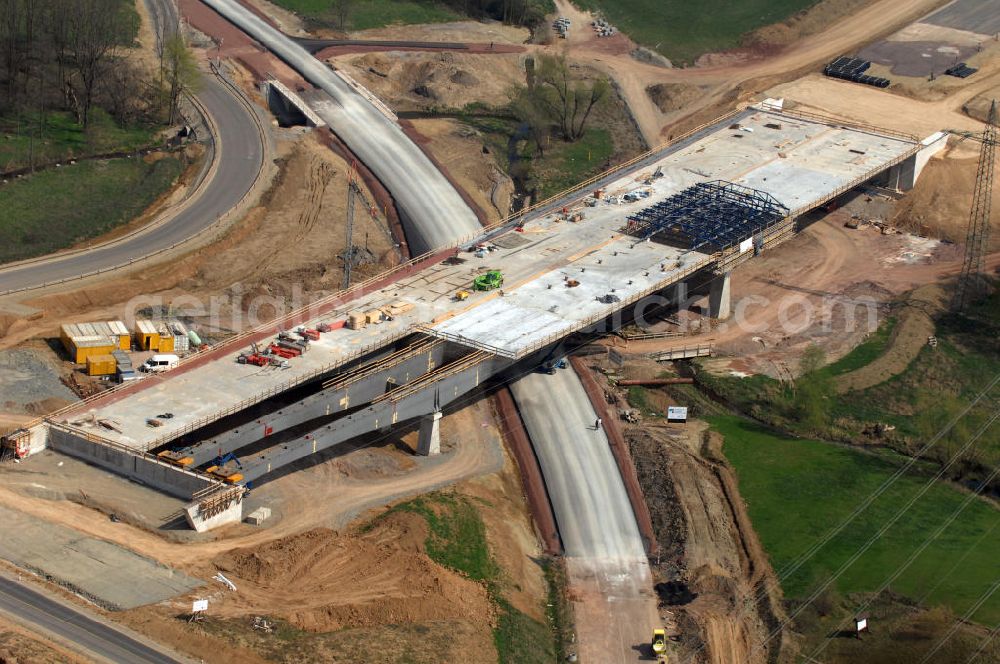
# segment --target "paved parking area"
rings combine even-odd
[[[190,591],[202,585],[200,581],[112,543],[82,535],[77,531],[37,519],[17,510],[0,506],[0,520],[4,525],[4,535],[0,540],[0,557],[22,568],[36,572],[111,610],[123,610],[162,601]]]

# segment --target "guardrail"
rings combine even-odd
[[[919,142],[920,139],[913,135],[905,132],[885,128],[858,121],[850,121],[819,113],[793,109],[776,109],[765,105],[763,110],[809,121],[822,123],[875,134],[894,137],[911,142]]]
[[[629,333],[619,329],[617,335],[625,341],[639,341],[681,337],[686,336],[686,332],[675,331],[671,331],[644,333]]]
[[[710,343],[699,344],[669,348],[649,353],[649,356],[656,361],[666,361],[671,360],[710,356],[714,354],[714,344]]]
[[[0,292],[0,297],[31,291],[81,280],[129,267],[175,249],[213,231],[218,231],[228,213],[207,226],[184,239],[170,245],[114,265],[30,286],[12,289]],[[25,261],[21,265],[58,259],[93,250],[97,248],[123,242],[139,234],[147,232],[152,228],[148,225],[103,244],[77,250],[72,250]],[[231,82],[216,67],[214,63],[210,63],[211,68],[222,83],[234,91],[237,98],[248,108],[261,135],[264,136],[264,128],[251,103],[235,83]],[[240,200],[229,211],[236,210],[243,207],[264,170],[266,159],[264,159],[254,181]],[[214,124],[203,105],[192,96],[188,99],[198,108],[209,125]]]

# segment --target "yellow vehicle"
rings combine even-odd
[[[212,466],[207,468],[205,472],[229,484],[235,484],[239,482],[243,479],[243,474],[236,469],[228,465],[222,466]]]
[[[667,646],[665,629],[659,628],[654,630],[651,643],[652,652],[659,662],[667,662],[666,653]]]
[[[468,298],[470,294],[468,290],[460,290],[455,293],[454,298],[457,301],[463,301]]]
[[[192,465],[194,461],[193,457],[183,451],[164,450],[158,453],[157,457],[162,460],[182,467],[187,467]]]

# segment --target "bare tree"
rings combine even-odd
[[[77,101],[75,110],[79,121],[85,128],[89,125],[90,115],[98,80],[107,61],[115,55],[117,40],[121,33],[119,6],[107,0],[73,0],[73,5],[75,22],[70,33],[70,50],[81,84],[80,94],[70,89]]]
[[[46,0],[45,29],[51,54],[55,58],[57,73],[54,85],[61,93],[64,105],[68,102],[65,92],[68,80],[68,60],[67,56],[70,39],[70,18],[69,14],[70,4],[69,0]]]
[[[533,78],[533,83],[528,93],[534,106],[553,120],[564,138],[569,141],[579,140],[585,134],[587,122],[593,110],[609,91],[609,85],[607,79],[600,77],[589,83],[575,78],[571,75],[570,68],[564,56],[541,55],[538,59]]]
[[[155,88],[153,88],[154,94],[150,94],[151,87],[144,78],[144,74],[139,67],[120,57],[106,68],[102,79],[101,94],[102,104],[120,125],[129,125],[140,121],[151,106],[151,97],[155,96]]]
[[[329,19],[341,30],[345,30],[352,10],[354,6],[354,0],[332,0],[328,12]]]
[[[196,90],[200,80],[200,74],[193,56],[187,48],[181,35],[176,33],[165,41],[163,51],[163,57],[161,66],[164,83],[163,89],[166,95],[167,105],[167,123],[172,124],[177,120],[178,108],[181,95],[186,91]]]

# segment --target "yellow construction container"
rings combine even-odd
[[[142,319],[136,321],[135,338],[137,346],[142,350],[149,350],[164,353],[174,352],[175,348],[174,334],[165,323]]]
[[[127,327],[122,321],[108,321],[102,324],[108,328],[108,336],[117,341],[119,349],[127,351],[131,349],[131,336]]]
[[[102,355],[94,355],[87,357],[86,363],[88,376],[102,376],[114,374],[116,369],[116,361],[113,355],[107,354]]]
[[[135,322],[135,338],[136,344],[140,350],[148,350],[159,351],[160,332],[154,323],[149,320],[142,319]]]
[[[63,344],[71,358],[76,364],[85,364],[88,358],[95,355],[106,355],[117,349],[129,350],[131,346],[131,339],[126,326],[120,321],[66,324],[62,325],[60,337]]]
[[[167,331],[164,331],[159,337],[159,341],[158,346],[155,350],[162,353],[170,353],[174,351],[175,347],[175,340],[173,335]]]

